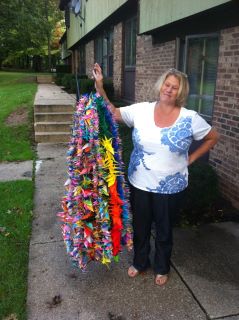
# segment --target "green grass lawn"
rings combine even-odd
[[[0,253],[0,313],[1,319],[15,313],[18,320],[26,320],[26,307],[27,285],[28,261],[29,243],[31,231],[31,222],[33,206],[33,181],[15,181],[13,182],[5,182],[0,183],[0,192],[1,196],[0,201],[0,244],[1,248]]]
[[[5,161],[26,160],[33,159],[34,155],[34,151],[32,147],[32,138],[31,138],[33,118],[33,102],[37,87],[37,83],[33,81],[34,74],[4,72],[0,72],[0,99],[1,103],[0,108],[0,139],[1,143],[0,154],[0,161]],[[17,109],[26,110],[28,116],[28,120],[26,123],[7,126],[6,120],[11,113],[17,110]]]
[[[9,319],[26,320],[27,275],[28,271],[28,257],[33,205],[34,181],[18,180],[20,181],[0,182],[0,288],[0,319]],[[0,137],[1,141],[0,154],[0,162],[5,161],[20,161],[34,159],[35,155],[34,147],[32,138],[33,134],[33,102],[37,87],[36,82],[33,82],[35,75],[24,73],[0,72]],[[13,112],[17,114],[19,110],[24,110],[27,117],[23,124],[17,121],[10,123],[6,121]]]

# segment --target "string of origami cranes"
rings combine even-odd
[[[60,218],[63,237],[67,251],[74,265],[78,266],[81,270],[85,270],[89,262],[93,260],[108,265],[113,260],[118,262],[122,244],[132,249],[132,232],[129,212],[130,208],[128,198],[128,188],[124,177],[122,157],[121,143],[118,132],[118,127],[107,104],[99,94],[81,95],[74,113],[72,131],[67,154],[68,178],[65,184],[66,192],[62,199],[62,207],[63,211],[57,214]]]

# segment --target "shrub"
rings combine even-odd
[[[75,93],[76,91],[76,77],[74,74],[70,73],[57,73],[55,77],[55,82],[57,85],[65,87],[66,90]],[[87,75],[83,74],[81,75],[77,75],[78,82],[81,79],[87,79],[88,77]]]
[[[83,94],[93,92],[95,91],[94,84],[94,83],[93,79],[78,79],[78,82],[80,94]]]
[[[123,148],[122,149],[122,158],[124,165],[126,178],[127,180],[128,167],[130,159],[130,156],[133,149],[132,134],[132,128],[127,127],[124,123],[119,123],[118,125],[120,138],[121,138]]]
[[[78,82],[79,86],[80,94],[95,92],[94,81],[93,79],[88,79],[81,77],[83,78],[78,78]],[[114,91],[113,84],[112,80],[105,79],[104,82],[104,88],[109,99],[112,100],[114,97]],[[72,83],[71,89],[72,88],[76,89],[76,81],[74,78],[74,80]],[[76,92],[75,90],[74,92]]]
[[[76,76],[75,74],[67,73],[56,73],[55,83],[60,86],[63,86],[67,92],[72,93],[76,93],[77,95],[77,87]],[[79,74],[78,76],[77,74],[77,79],[79,87],[80,95],[83,94],[88,93],[95,92],[94,81],[93,79],[89,79],[87,75],[83,74]],[[112,100],[114,99],[114,92],[113,81],[110,79],[104,79],[104,88],[109,99]]]
[[[85,74],[78,74],[77,77],[79,79],[88,79],[88,76]]]
[[[219,195],[218,179],[215,170],[207,163],[202,162],[198,161],[189,167],[189,185],[185,193],[185,196],[182,208],[181,224],[188,224],[192,225],[197,224],[211,220],[212,223],[215,212],[214,207]]]
[[[114,92],[113,81],[110,79],[104,79],[104,88],[109,99],[112,100],[114,99]]]
[[[61,81],[62,85],[67,91],[71,91],[72,80],[74,75],[72,74],[64,74],[64,76],[63,76]]]
[[[57,75],[59,73],[63,74],[66,73],[71,73],[71,66],[69,65],[56,65],[56,71]]]
[[[62,86],[62,78],[64,77],[65,73],[57,73],[55,76],[55,82],[58,86]]]
[[[57,85],[61,86],[63,85],[62,80],[64,78],[65,74],[70,74],[71,72],[71,66],[69,65],[56,65],[56,69],[55,82]]]

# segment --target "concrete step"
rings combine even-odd
[[[70,140],[70,133],[68,132],[35,132],[35,141],[38,143],[52,143],[54,142],[58,143],[65,142],[69,142]]]
[[[37,78],[37,83],[42,84],[50,84],[54,82],[53,76],[51,75],[38,75]]]
[[[42,113],[59,112],[71,112],[73,114],[74,110],[75,112],[75,107],[73,105],[67,104],[58,104],[60,105],[52,104],[47,104],[41,105],[39,104],[34,106],[34,111],[37,113]]]
[[[38,112],[34,113],[34,121],[35,123],[40,122],[63,122],[72,121],[73,117],[73,116],[72,112],[53,112],[47,113]]]
[[[68,121],[66,122],[35,122],[34,126],[35,130],[35,132],[71,132],[71,128],[72,122]]]

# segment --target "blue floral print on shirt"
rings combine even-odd
[[[165,178],[165,180],[161,180],[159,183],[158,187],[154,189],[148,188],[147,189],[148,191],[153,192],[161,193],[166,194],[171,194],[179,192],[183,190],[187,187],[187,182],[186,175],[182,175],[182,174],[178,172],[174,175],[170,175]]]
[[[128,170],[129,177],[130,176],[134,173],[133,172],[137,170],[137,166],[139,166],[141,161],[146,170],[150,170],[146,165],[144,159],[144,154],[149,154],[147,155],[155,154],[153,153],[147,152],[143,150],[143,146],[138,142],[140,142],[140,138],[138,133],[138,129],[134,128],[132,136],[133,144],[134,144],[134,148],[131,155]]]
[[[175,124],[175,125],[170,128],[168,128],[162,129],[162,136],[161,140],[162,144],[167,145],[168,145],[171,152],[178,152],[179,154],[183,154],[187,155],[188,150],[193,139],[192,136],[192,118],[190,117],[186,117],[181,119]]]

